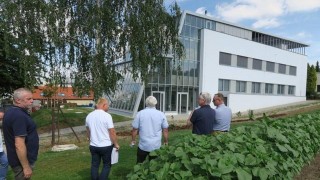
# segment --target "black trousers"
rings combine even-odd
[[[147,159],[145,158],[149,157],[149,161],[156,158],[156,156],[149,156],[150,152],[145,151],[141,150],[138,146],[137,157],[137,165],[138,163],[142,163]]]

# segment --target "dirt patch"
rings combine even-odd
[[[311,161],[310,165],[305,165],[307,166],[303,167],[300,173],[300,174],[295,177],[294,176],[294,180],[319,180],[320,178],[320,154],[318,154],[314,157],[316,158],[312,161]]]

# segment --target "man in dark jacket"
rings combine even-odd
[[[213,124],[215,120],[215,112],[210,106],[211,100],[212,102],[211,96],[209,93],[203,92],[205,93],[201,93],[198,98],[198,103],[200,107],[199,109],[194,110],[194,111],[190,119],[190,121],[193,125],[192,133],[194,134],[201,135],[207,135],[212,133],[213,129]]]

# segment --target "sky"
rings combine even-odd
[[[316,61],[320,61],[320,0],[165,0],[165,4],[167,7],[176,1],[181,9],[203,14],[207,11],[207,15],[219,19],[254,29],[271,34],[294,40],[308,44],[311,46],[306,48],[306,54],[308,58],[308,62],[314,65]]]

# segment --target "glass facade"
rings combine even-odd
[[[117,65],[118,71],[120,72],[124,72],[124,77],[123,81],[118,82],[117,86],[117,90],[112,94],[108,95],[107,98],[109,99],[110,107],[111,108],[123,111],[133,112],[138,96],[138,94],[142,87],[141,83],[136,81],[132,78],[132,74],[128,72],[124,71],[130,69],[130,63],[125,63],[123,64]]]
[[[193,110],[197,106],[197,97],[199,93],[199,80],[200,58],[200,41],[201,35],[200,30],[204,28],[215,30],[215,22],[211,20],[207,20],[203,18],[187,14],[184,20],[180,36],[180,39],[184,46],[185,50],[185,58],[178,60],[169,59],[159,67],[154,70],[150,78],[150,82],[145,86],[145,90],[138,109],[144,108],[144,101],[147,96],[152,95],[156,96],[159,100],[160,104],[158,109],[168,112],[186,113]]]

